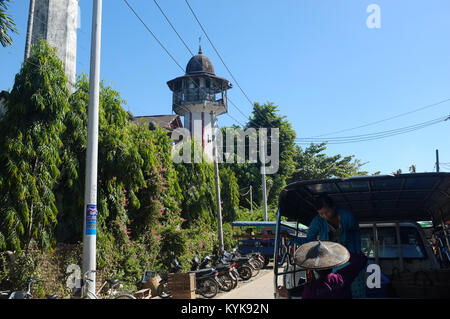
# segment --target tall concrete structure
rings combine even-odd
[[[191,58],[186,67],[186,74],[166,82],[173,93],[173,110],[176,114],[184,116],[184,127],[190,131],[191,137],[200,142],[207,159],[213,160],[213,130],[216,116],[227,113],[227,90],[231,88],[232,84],[226,79],[215,75],[213,65],[207,56],[203,54],[200,46],[198,54]]]
[[[29,29],[28,31],[31,35],[31,44],[35,44],[44,38],[52,46],[57,48],[58,57],[62,60],[67,78],[69,83],[69,88],[71,88],[71,84],[75,83],[76,71],[77,39],[78,17],[79,12],[78,7],[78,0],[30,0],[30,7],[31,10],[29,20]],[[34,9],[31,4],[34,2]]]

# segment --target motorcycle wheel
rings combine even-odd
[[[267,267],[270,261],[270,257],[269,256],[265,256],[264,259],[264,266],[262,267]]]
[[[237,287],[238,283],[239,273],[234,273],[234,271],[232,277],[231,275],[233,282],[233,289]]]
[[[239,274],[241,278],[241,279],[245,280],[249,280],[252,276],[252,270],[250,266],[244,265],[238,269]]]
[[[258,275],[260,270],[256,264],[254,260],[249,260],[248,265],[250,265],[250,266],[252,270],[252,276],[254,277]]]
[[[219,287],[219,289],[226,292],[231,291],[234,287],[234,282],[231,276],[227,274],[222,274],[218,276],[218,277],[221,283],[221,284]]]
[[[218,291],[218,285],[215,280],[211,278],[207,278],[201,280],[197,282],[199,286],[197,290],[203,297],[208,298],[212,298],[217,295]]]
[[[162,282],[161,281],[157,289],[157,295],[162,298],[165,299],[171,297],[172,295],[171,291],[169,289],[167,280]]]
[[[264,266],[263,262],[258,258],[254,258],[253,260],[255,265],[258,269],[262,269]]]

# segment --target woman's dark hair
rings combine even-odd
[[[326,194],[322,194],[314,198],[314,205],[317,211],[325,207],[334,208],[335,206],[334,202],[332,198]]]

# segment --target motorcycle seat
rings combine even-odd
[[[211,268],[207,269],[202,269],[189,272],[191,273],[195,273],[196,275],[196,277],[208,276],[209,275],[215,274],[216,270]]]
[[[232,260],[237,261],[246,262],[250,259],[247,257],[236,257]]]

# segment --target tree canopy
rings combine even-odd
[[[0,230],[0,247],[4,248],[9,247],[19,251],[28,248],[32,239],[36,240],[44,247],[49,248],[53,241],[53,229],[57,221],[57,209],[53,189],[60,175],[59,168],[61,164],[60,150],[62,143],[60,136],[64,130],[63,119],[69,108],[68,100],[69,94],[66,86],[67,82],[61,61],[57,57],[55,51],[43,41],[38,45],[33,47],[31,57],[24,63],[20,72],[16,76],[14,86],[6,104],[6,114],[2,119],[0,137],[0,207],[0,218],[2,222]]]
[[[5,47],[11,45],[13,42],[10,33],[13,32],[17,33],[17,31],[16,26],[13,17],[7,13],[8,3],[11,0],[1,0],[0,3],[0,42],[4,48]]]
[[[132,121],[132,117],[124,108],[126,103],[115,89],[103,82],[100,86],[98,156],[97,205],[98,209],[97,240],[97,269],[106,276],[121,276],[125,285],[135,287],[146,269],[168,271],[174,255],[180,260],[187,271],[193,254],[210,254],[218,242],[217,213],[214,168],[204,157],[198,162],[177,164],[172,161],[172,141],[163,129]],[[23,64],[5,106],[6,113],[0,120],[0,251],[13,250],[29,259],[34,242],[42,254],[62,243],[74,245],[76,255],[81,248],[84,202],[86,152],[89,99],[89,82],[86,75],[79,75],[73,95],[68,92],[65,73],[54,49],[43,41],[32,47],[31,55]],[[274,103],[256,104],[247,124],[239,129],[260,132],[265,128],[278,128],[279,138],[277,144],[266,143],[267,155],[279,149],[279,166],[276,172],[267,175],[267,188],[270,220],[274,220],[280,192],[291,180],[336,177],[368,174],[360,170],[363,164],[352,156],[326,156],[326,144],[313,144],[304,149],[295,145],[296,134],[287,118],[281,114]],[[256,163],[245,158],[237,163],[222,163],[219,167],[224,239],[227,250],[235,245],[230,224],[234,220],[263,220],[261,163],[258,155]],[[17,273],[0,277],[0,287],[5,277],[22,279],[35,273],[37,265],[26,261],[26,271],[19,267]],[[251,184],[253,191],[253,213],[250,209],[248,191]],[[249,136],[236,143],[244,143],[248,154]],[[260,141],[257,141],[256,156],[260,151]],[[194,153],[202,147],[190,147]],[[270,138],[275,133],[269,130]],[[230,155],[236,159],[237,153]]]

